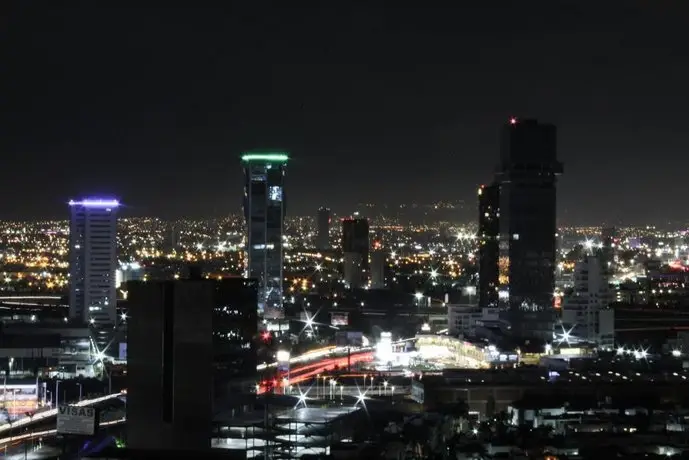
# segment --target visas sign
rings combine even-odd
[[[97,423],[97,410],[91,407],[59,405],[57,415],[57,424],[56,428],[58,434],[69,434],[90,436],[95,434]]]

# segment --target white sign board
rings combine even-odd
[[[57,420],[57,434],[94,435],[96,426],[96,409],[89,407],[83,407],[75,406],[61,405],[58,407]]]
[[[425,391],[423,383],[416,381],[412,381],[411,390],[411,399],[420,404],[424,404],[425,395]]]

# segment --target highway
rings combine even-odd
[[[297,364],[304,363],[325,358],[331,358],[339,356],[347,356],[347,354],[351,352],[353,354],[368,351],[373,351],[373,347],[347,347],[327,346],[321,348],[309,351],[297,356],[291,357],[289,360],[290,366]],[[257,365],[257,370],[260,372],[268,369],[275,368],[279,365],[277,362],[266,364]]]
[[[57,416],[57,408],[35,413],[34,417],[24,417],[11,423],[8,423],[0,425],[0,433],[6,432],[10,430],[30,425],[39,421]],[[91,399],[84,399],[72,405],[77,406],[90,406],[105,401],[125,395],[127,393],[116,393],[113,394]],[[0,438],[0,444],[7,441]]]
[[[28,459],[34,458],[35,459],[49,457],[53,457],[55,454],[54,448],[47,447],[36,449],[28,448],[25,455],[26,443],[53,437],[57,435],[56,429],[49,429],[47,430],[35,431],[5,438],[0,439],[0,447],[6,450],[5,458],[19,458],[24,459],[26,454]],[[117,419],[106,421],[101,421],[98,427],[105,427],[118,425],[125,422],[125,418],[117,418]]]
[[[371,362],[375,354],[371,351],[357,351],[345,356],[329,357],[327,355],[316,358],[317,361],[295,366],[290,365],[289,372],[280,372],[270,381],[265,379],[257,388],[257,394],[265,393],[271,387],[285,387],[291,385],[293,386],[313,379],[317,376],[335,370],[336,368],[347,369],[349,365],[353,365],[364,362]]]

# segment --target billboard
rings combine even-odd
[[[335,327],[346,326],[348,326],[349,322],[348,317],[348,312],[334,313],[335,312],[331,313],[331,325]]]
[[[58,406],[57,421],[57,434],[64,434],[85,435],[89,436],[94,435],[97,427],[97,413],[96,409],[90,407],[86,407],[63,405]]]
[[[335,340],[336,346],[343,347],[351,346],[354,347],[363,347],[363,333],[359,331],[360,332],[350,331],[338,331],[335,335]]]
[[[36,384],[8,384],[2,385],[0,381],[0,402],[6,411],[6,414],[10,420],[15,420],[28,412],[34,412],[39,408],[38,388]]]

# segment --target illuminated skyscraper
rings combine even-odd
[[[120,202],[112,199],[85,199],[80,201],[70,201],[71,218],[70,223],[70,285],[69,314],[70,318],[90,324],[96,327],[116,324],[116,281],[117,259],[116,225],[117,221],[116,212]]]
[[[488,186],[481,186],[478,191],[479,225],[478,231],[479,251],[479,306],[484,307],[498,307],[498,301],[499,271],[498,269],[499,249],[499,185],[494,183]]]
[[[247,277],[258,280],[258,310],[265,318],[279,318],[283,316],[283,234],[285,213],[286,209],[284,187],[285,174],[288,157],[287,153],[269,152],[253,152],[242,155],[245,178],[244,209],[247,228],[247,244],[246,249]]]
[[[526,337],[552,338],[553,301],[556,242],[556,177],[564,171],[556,156],[556,126],[548,124],[542,124],[535,120],[512,120],[504,127],[500,160],[496,180],[500,187],[499,196],[499,272],[501,295],[501,306],[508,311],[513,333]]]

